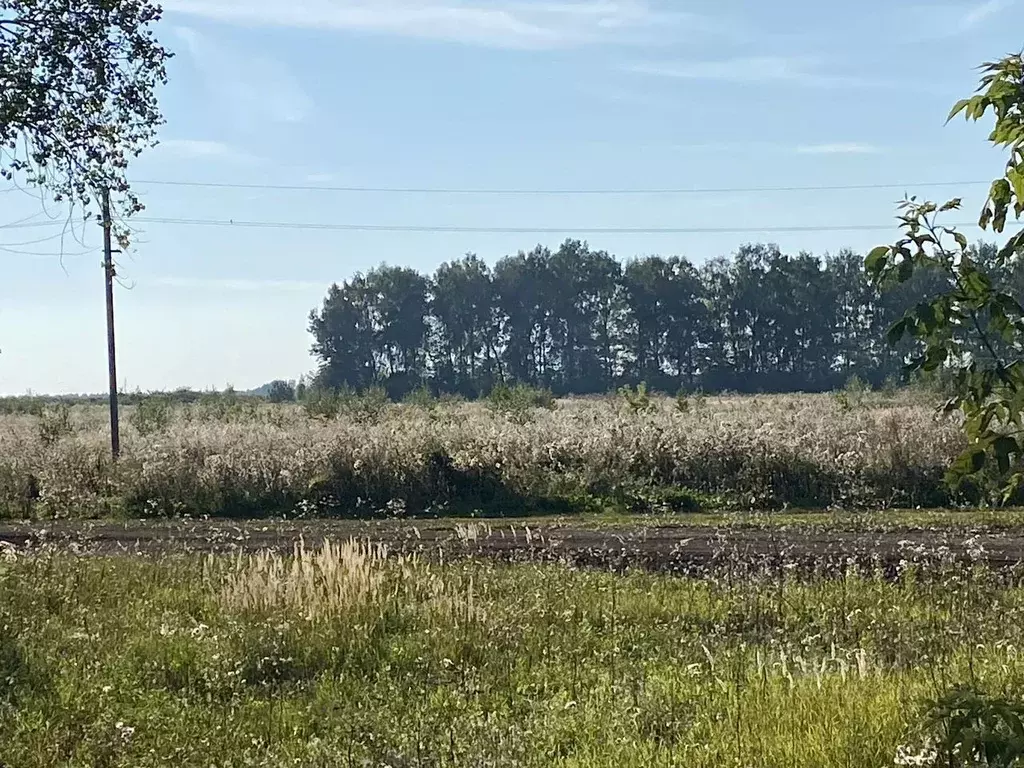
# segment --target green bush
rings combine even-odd
[[[500,383],[493,387],[487,398],[487,406],[493,413],[501,415],[518,424],[525,424],[532,420],[534,409],[554,410],[556,406],[555,398],[549,389],[535,388],[525,384],[518,383],[513,386],[504,383]]]
[[[634,388],[627,386],[623,386],[618,390],[619,400],[629,412],[635,415],[652,412],[656,407],[656,405],[650,396],[645,382],[641,382]]]
[[[306,414],[313,419],[332,420],[336,418],[341,406],[341,400],[338,394],[332,390],[320,388],[309,388],[300,402]]]
[[[129,417],[130,422],[140,435],[145,436],[162,432],[166,430],[170,424],[173,415],[172,404],[169,398],[162,396],[150,396],[139,402]]]
[[[71,419],[71,408],[67,403],[59,402],[44,408],[40,415],[39,430],[40,439],[43,444],[49,446],[74,433],[74,429]]]
[[[349,390],[343,390],[340,394],[340,410],[355,421],[362,423],[372,423],[378,421],[391,402],[384,387],[374,386],[360,392]]]
[[[426,385],[422,385],[408,392],[403,399],[404,404],[419,408],[426,410],[432,410],[437,407],[438,401]]]
[[[281,380],[274,380],[269,386],[267,398],[270,403],[279,404],[281,403],[292,402],[296,399],[296,391],[294,386],[288,382]]]
[[[678,412],[684,414],[703,407],[706,403],[706,398],[702,389],[698,389],[692,393],[685,388],[680,388],[675,397],[675,405]]]
[[[921,745],[915,754],[904,749],[902,754],[897,756],[897,764],[912,765],[947,766],[951,768],[1015,768],[1024,764],[1024,703],[1002,696],[996,696],[974,686],[961,686],[952,689],[929,703],[920,734]]]

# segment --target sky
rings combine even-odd
[[[471,251],[492,264],[504,255],[577,237],[624,260],[645,254],[684,255],[696,263],[733,252],[746,242],[775,242],[786,252],[866,249],[895,239],[894,205],[905,193],[933,199],[963,196],[965,209],[948,221],[976,221],[988,182],[1000,175],[1004,158],[986,143],[986,125],[945,120],[951,105],[975,90],[978,64],[1020,50],[1020,0],[822,2],[815,0],[229,0],[166,0],[157,35],[175,54],[159,96],[166,119],[159,146],[137,159],[128,174],[146,205],[131,252],[122,255],[116,302],[119,386],[126,391],[255,386],[313,371],[307,318],[331,285],[385,262],[428,272]],[[0,182],[0,394],[101,392],[106,388],[106,337],[100,231],[90,224],[62,244],[62,210]],[[702,190],[668,194],[473,194],[421,190]],[[393,230],[249,227],[252,222],[400,228]],[[526,233],[401,231],[408,228],[516,228]],[[607,228],[684,230],[672,233],[600,233]],[[181,219],[236,222],[228,227],[182,223]],[[859,186],[888,188],[781,190],[777,188]],[[853,225],[877,230],[814,231]]]

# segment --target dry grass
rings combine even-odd
[[[303,543],[297,544],[290,560],[269,552],[261,552],[251,556],[240,556],[224,579],[219,595],[221,606],[230,612],[269,614],[279,610],[298,612],[308,621],[331,620],[352,614],[374,602],[384,582],[387,552],[384,547],[350,540],[339,544],[327,541],[317,550],[308,551]],[[211,557],[206,564],[207,578],[216,568],[217,558]]]
[[[451,509],[520,513],[557,502],[577,509],[611,501],[630,510],[656,510],[679,500],[667,490],[687,489],[692,495],[737,506],[932,506],[950,503],[940,476],[964,443],[956,424],[937,418],[931,401],[906,393],[889,398],[873,394],[852,405],[829,395],[723,397],[691,402],[684,413],[672,399],[656,399],[652,411],[635,414],[614,398],[560,401],[555,411],[536,410],[523,425],[473,402],[428,408],[394,404],[370,420],[357,413],[326,421],[309,417],[297,406],[267,406],[230,409],[177,408],[165,429],[141,436],[126,419],[123,460],[115,467],[107,457],[105,418],[101,407],[73,407],[70,432],[43,440],[39,416],[0,416],[0,517],[235,515],[287,513],[363,515]]]

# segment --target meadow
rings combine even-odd
[[[552,401],[442,402],[434,400],[396,404],[366,396],[330,403],[272,405],[252,398],[181,404],[154,396],[124,408],[121,461],[110,461],[106,411],[101,405],[39,405],[30,409],[9,401],[0,421],[0,517],[46,519],[68,517],[264,516],[275,515],[371,517],[429,514],[519,515],[614,510],[630,513],[727,509],[940,507],[972,499],[953,494],[942,482],[944,470],[964,445],[956,421],[935,415],[936,395],[907,391],[891,393],[670,398],[638,395]]]
[[[371,545],[342,542],[292,555],[84,557],[58,552],[8,552],[0,564],[0,761],[12,768],[120,766],[759,766],[1016,765],[935,760],[949,721],[928,704],[964,684],[992,695],[1019,690],[1024,677],[1024,595],[1018,573],[951,564],[922,572],[907,562],[898,575],[851,571],[840,577],[779,571],[737,579],[711,572],[699,579],[572,569],[552,564],[502,565],[475,559],[443,564],[393,557]],[[1000,734],[1004,744],[1014,740],[1009,726]]]
[[[555,402],[523,392],[490,402],[438,402],[430,397],[395,405],[370,395],[280,406],[243,398],[178,404],[162,396],[135,401],[124,409],[123,457],[109,459],[105,411],[99,404],[0,402],[0,512],[9,519],[33,520],[41,532],[81,519],[177,518],[151,523],[210,537],[210,553],[172,538],[145,554],[139,548],[116,554],[47,535],[20,546],[0,536],[0,764],[9,768],[50,768],[51,766],[820,766],[1011,765],[1024,753],[1024,568],[990,564],[982,547],[935,557],[912,545],[899,563],[873,559],[873,536],[840,538],[842,531],[944,531],[970,543],[977,527],[1012,536],[1020,529],[1020,513],[896,510],[962,501],[941,482],[963,440],[956,423],[935,413],[935,397],[922,391],[809,396],[655,398],[642,392]],[[415,518],[418,514],[528,517],[553,511],[596,535],[606,526],[665,525],[676,519],[723,548],[697,572],[665,575],[636,568],[578,567],[568,558],[541,552],[508,563],[474,554],[472,545],[491,522],[439,521],[459,547],[388,550],[372,531],[400,527],[426,543],[429,531],[416,522],[337,523],[366,526],[361,539],[296,545],[291,555],[279,546],[321,518]],[[735,542],[727,548],[729,531],[836,530],[836,541],[863,542],[864,550],[810,569],[784,559],[759,557]],[[195,516],[298,518],[292,523],[195,522]],[[243,527],[276,541],[274,550],[243,549]],[[758,518],[757,509],[831,508],[830,515],[778,512]]]

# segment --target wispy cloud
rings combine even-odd
[[[1006,10],[1017,4],[1017,0],[984,0],[980,2],[948,2],[920,3],[884,10],[884,22],[892,27],[901,29],[901,40],[906,43],[917,44],[949,39],[974,32]],[[878,20],[883,18],[880,13]]]
[[[165,139],[155,148],[155,152],[178,159],[197,159],[220,160],[234,163],[247,164],[258,162],[258,158],[250,154],[219,141],[190,139]]]
[[[624,66],[623,70],[634,73],[667,78],[757,84],[770,82],[825,87],[862,87],[883,86],[887,84],[858,77],[823,73],[820,60],[809,57],[760,56],[698,61],[652,62],[632,63]]]
[[[986,1],[967,9],[963,14],[961,18],[961,25],[968,28],[973,27],[978,25],[1013,5],[1016,0],[986,0]]]
[[[170,288],[192,290],[207,290],[241,292],[304,292],[325,290],[329,282],[317,282],[313,281],[231,278],[205,278],[166,276],[145,280],[147,284]]]
[[[510,48],[530,49],[645,39],[643,35],[664,31],[667,25],[680,26],[690,31],[725,32],[725,28],[704,17],[656,7],[650,0],[529,0],[494,2],[483,0],[435,0],[429,3],[418,0],[292,0],[284,3],[275,0],[164,0],[163,7],[169,11],[243,25],[346,30]]]
[[[879,147],[868,144],[852,142],[838,142],[834,143],[828,143],[798,146],[796,152],[802,154],[875,154],[881,151]]]
[[[253,117],[280,122],[291,123],[304,121],[312,109],[312,101],[300,83],[282,63],[268,57],[236,51],[221,41],[213,42],[190,27],[179,26],[174,30],[195,66],[204,74],[208,88],[219,102],[235,112],[243,114],[247,120]]]

